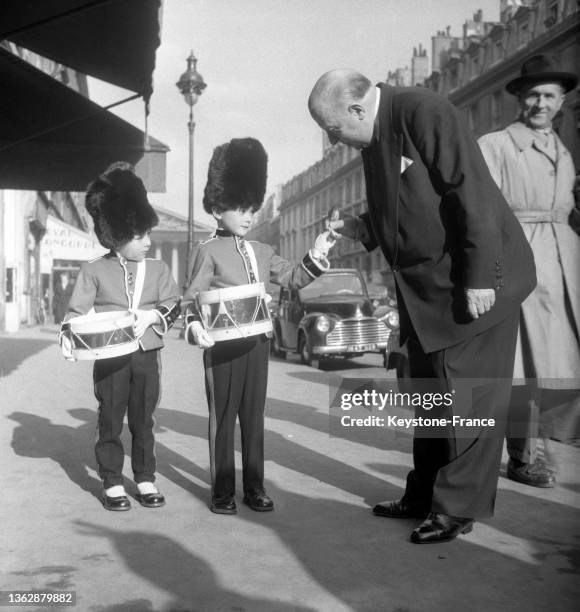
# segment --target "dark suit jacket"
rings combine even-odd
[[[365,246],[369,250],[379,246],[393,269],[401,313],[401,334],[402,342],[413,329],[426,353],[454,345],[495,325],[516,310],[535,285],[535,270],[532,252],[517,220],[491,177],[477,143],[454,106],[444,98],[425,89],[392,87],[382,83],[378,125],[371,145],[362,152],[367,190],[368,212],[363,215],[372,238]],[[473,321],[467,313],[463,291],[465,287],[496,289],[496,302],[492,310]],[[413,163],[401,173],[401,156],[411,159]]]

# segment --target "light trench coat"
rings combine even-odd
[[[551,159],[531,129],[519,121],[503,130],[480,137],[479,143],[492,175],[521,224],[534,254],[538,282],[536,288],[522,304],[514,378],[565,379],[580,378],[580,347],[577,334],[580,329],[580,239],[569,225],[568,218],[574,204],[573,190],[575,175],[572,157],[556,135],[556,159]],[[559,386],[555,381],[539,385],[547,387]],[[563,380],[562,386],[568,386]]]

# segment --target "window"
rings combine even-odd
[[[11,267],[6,269],[6,280],[5,295],[6,303],[11,303],[15,301],[16,281],[16,269]]]
[[[362,172],[360,171],[356,173],[355,184],[355,200],[359,200],[361,198],[362,190]]]
[[[498,90],[492,93],[491,100],[491,127],[496,128],[501,127],[502,121],[502,112],[503,108],[502,104],[503,100],[503,94],[502,90]]]
[[[472,58],[471,77],[472,79],[477,77],[479,73],[479,57],[477,56],[473,56]]]
[[[495,42],[494,49],[494,61],[498,61],[502,59],[503,55],[503,48],[502,41],[500,40]]]
[[[551,27],[557,22],[558,18],[558,0],[553,0],[548,4],[547,11],[547,15],[544,23],[545,23],[546,27]]]
[[[529,35],[528,23],[523,23],[519,25],[518,36],[518,47],[524,46],[528,43]]]
[[[478,123],[478,104],[477,102],[469,107],[468,116],[468,121],[469,127],[474,133],[477,129]]]

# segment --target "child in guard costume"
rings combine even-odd
[[[158,222],[158,217],[148,201],[145,188],[128,163],[116,162],[88,186],[85,206],[93,219],[95,232],[100,243],[111,252],[99,258],[82,264],[68,307],[60,338],[66,338],[67,321],[76,316],[86,314],[93,309],[97,312],[129,310],[135,314],[135,337],[139,339],[139,350],[130,354],[95,361],[93,373],[95,394],[98,401],[98,437],[95,448],[98,472],[104,486],[103,505],[107,510],[124,511],[131,509],[124,487],[122,475],[124,452],[120,437],[126,411],[132,438],[131,464],[138,491],[136,498],[143,507],[151,508],[163,506],[166,500],[154,485],[156,465],[154,450],[153,415],[160,397],[160,349],[164,344],[162,338],[179,314],[179,291],[168,267],[163,261],[145,258],[151,244],[150,231]],[[66,342],[62,342],[63,353],[69,358],[73,357]]]
[[[218,228],[214,236],[194,249],[188,288],[184,296],[186,341],[205,349],[203,357],[207,400],[209,407],[209,444],[212,488],[210,510],[219,514],[236,514],[235,498],[234,430],[237,416],[241,428],[244,502],[254,511],[273,511],[273,501],[264,490],[264,420],[269,352],[269,337],[265,334],[215,342],[204,327],[196,302],[199,293],[210,290],[269,281],[288,288],[299,288],[308,284],[329,268],[326,254],[334,242],[329,237],[329,232],[322,234],[302,262],[295,265],[276,255],[270,245],[243,239],[250,227],[253,215],[260,208],[265,194],[267,157],[262,145],[253,138],[231,140],[215,149],[210,163],[204,197],[204,209],[217,220]]]

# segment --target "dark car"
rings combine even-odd
[[[333,269],[300,290],[281,289],[277,314],[274,318],[274,335],[272,344],[274,354],[284,358],[288,352],[300,354],[302,362],[309,365],[331,357],[356,357],[373,352],[388,353],[390,349],[398,350],[398,321],[395,330],[390,319],[380,320],[373,314],[373,305],[369,297],[364,279],[356,269]]]

